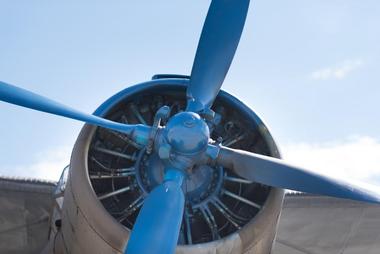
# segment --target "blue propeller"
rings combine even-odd
[[[245,151],[233,149],[225,147],[221,147],[218,157],[216,160],[218,164],[231,169],[238,175],[248,180],[275,187],[310,193],[367,202],[374,203],[380,203],[380,195],[348,182],[334,179],[328,176],[322,175],[300,167],[295,166],[278,159]]]
[[[32,109],[65,117],[77,120],[121,132],[131,136],[138,144],[146,145],[150,129],[151,128],[141,125],[129,125],[111,121],[103,118],[81,112],[42,96],[26,90],[0,81],[0,100],[13,104]]]
[[[181,187],[184,177],[183,173],[181,171],[174,169],[170,169],[165,172],[164,182],[160,185],[153,189],[146,199],[133,228],[125,253],[130,254],[149,254],[153,252],[156,253],[174,253],[177,243],[182,220],[185,198]]]
[[[221,87],[230,66],[239,42],[245,22],[246,17],[249,5],[249,0],[213,0],[210,6],[201,35],[193,65],[191,75],[190,84],[187,90],[187,100],[188,98],[187,111],[201,112],[210,108]]]

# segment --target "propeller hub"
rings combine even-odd
[[[183,183],[182,188],[186,198],[194,209],[204,201],[219,194],[222,185],[224,173],[222,167],[212,167],[208,165],[197,165],[186,171],[186,177]],[[139,187],[147,194],[157,186],[163,182],[165,173],[165,162],[163,162],[158,154],[153,153],[148,155],[142,150],[139,155],[136,165],[137,171],[136,177]]]
[[[169,121],[166,127],[165,132],[166,141],[171,146],[171,151],[176,153],[183,154],[187,155],[200,153],[206,149],[210,135],[210,132],[208,127],[204,120],[197,114],[192,112],[182,112],[173,116]]]

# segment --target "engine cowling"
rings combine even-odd
[[[122,134],[85,124],[73,149],[68,177],[64,193],[64,200],[60,213],[56,213],[53,222],[61,220],[62,223],[52,223],[52,228],[49,247],[44,251],[48,252],[54,249],[55,253],[123,253],[137,215],[147,193],[162,180],[163,167],[155,156],[147,153],[146,149],[134,143]],[[228,169],[213,165],[208,165],[193,168],[184,185],[184,191],[186,195],[186,207],[176,253],[270,253],[276,232],[284,194],[283,190],[270,187],[240,179]],[[183,76],[155,76],[153,80],[125,89],[109,99],[98,108],[94,114],[116,121],[134,124],[141,123],[152,125],[155,113],[163,105],[171,106],[171,115],[185,109],[188,78]],[[220,91],[212,109],[216,114],[213,120],[208,121],[211,132],[211,138],[224,145],[274,157],[280,158],[279,152],[272,137],[266,127],[256,114],[241,102],[226,92]],[[160,253],[156,249],[151,253]]]

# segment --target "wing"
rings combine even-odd
[[[52,193],[55,186],[55,183],[33,180],[8,178],[0,177],[0,253],[7,253],[11,254],[20,253],[40,253],[48,241],[49,221],[50,211],[52,207],[53,203]]]
[[[288,194],[285,199],[281,217],[277,234],[277,238],[274,250],[274,254],[336,254],[361,253],[372,254],[379,253],[380,247],[380,206],[340,199],[302,194]]]

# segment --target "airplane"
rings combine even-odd
[[[220,89],[232,61],[242,33],[249,4],[249,0],[213,0],[210,5],[196,53],[191,75],[158,74],[151,80],[125,89],[106,100],[91,116],[39,95],[4,82],[0,82],[0,99],[5,102],[85,122],[73,149],[70,165],[63,173],[55,191],[56,204],[50,218],[51,224],[48,243],[42,253],[271,253],[278,225],[286,189],[378,204],[380,200],[380,195],[348,182],[334,179],[284,162],[273,139],[266,126],[254,112],[235,97]]]

